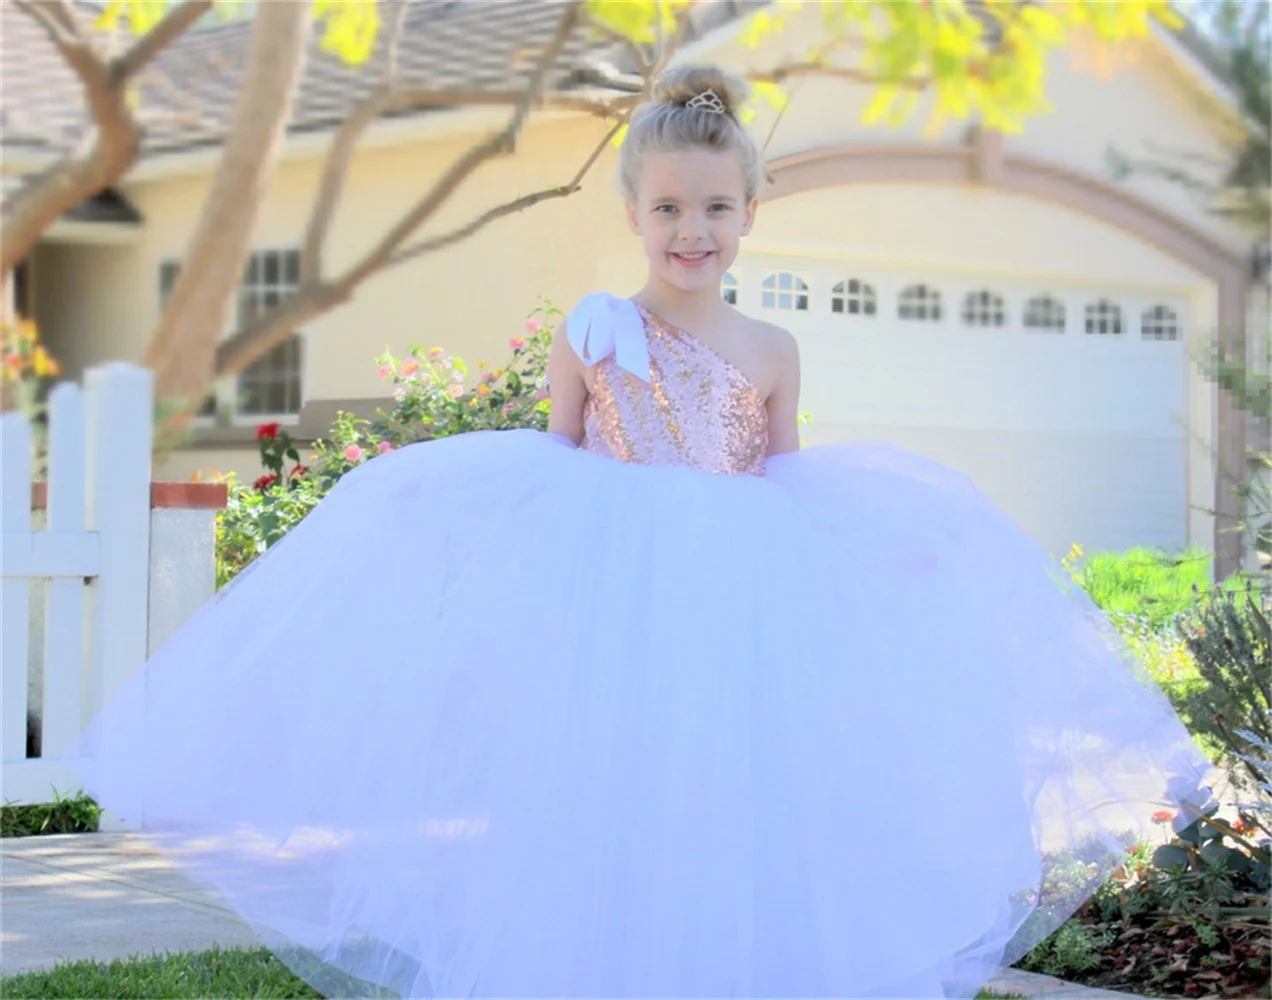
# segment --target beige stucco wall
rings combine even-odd
[[[305,392],[308,399],[365,397],[383,393],[371,359],[386,346],[399,353],[413,342],[442,346],[470,359],[497,362],[541,294],[567,308],[579,295],[600,288],[629,293],[644,276],[638,241],[628,233],[612,181],[617,156],[608,149],[579,193],[496,223],[464,243],[372,278],[350,303],[307,328]],[[1060,208],[969,188],[833,189],[764,206],[754,239],[775,249],[816,249],[987,269],[1004,268],[1188,289],[1198,303],[1209,301],[1195,275],[1138,241]],[[129,246],[51,252],[37,293],[57,301],[48,332],[72,370],[109,357],[140,358],[157,317],[157,275],[161,260],[182,255],[209,186],[206,167],[201,175],[135,181],[124,188],[147,220],[140,240]],[[1148,141],[1213,152],[1218,142],[1174,69],[1153,49],[1144,49],[1138,62],[1107,80],[1078,70],[1063,53],[1053,60],[1047,89],[1055,110],[1032,119],[1024,132],[1006,139],[1006,149],[1103,177],[1108,144],[1134,151]],[[364,150],[355,162],[329,245],[328,268],[339,271],[365,252],[478,136],[471,133]],[[504,201],[568,180],[603,134],[603,124],[588,120],[557,120],[528,129],[516,156],[485,167],[462,188],[423,235],[440,232]],[[771,158],[818,147],[887,142],[963,142],[966,123],[951,123],[933,136],[925,136],[923,108],[903,128],[863,127],[859,115],[869,96],[864,88],[838,81],[810,78],[791,87],[793,102],[767,146]],[[289,156],[281,165],[257,226],[256,247],[298,246],[319,176],[318,161]],[[705,56],[742,68],[774,64],[784,54],[805,52],[821,16],[813,8],[757,53],[728,42]],[[1234,247],[1239,241],[1177,189],[1137,178],[1127,186]],[[249,451],[178,454],[160,471],[173,479],[218,466],[252,476],[257,466]],[[769,135],[773,113],[763,111],[753,126],[761,140]],[[1194,315],[1194,329],[1209,317]]]

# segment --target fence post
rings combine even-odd
[[[5,578],[2,583],[2,616],[0,622],[0,760],[21,762],[26,756],[30,595],[30,583],[26,578]],[[31,482],[32,458],[30,425],[24,415],[12,411],[0,417],[0,525],[5,536],[29,536],[31,528]],[[4,549],[10,552],[12,543],[6,537]]]
[[[57,578],[47,581],[44,615],[45,632],[43,665],[42,758],[60,758],[84,726],[84,671],[85,587],[83,579]],[[46,531],[52,534],[82,536],[85,531],[86,505],[85,482],[85,409],[81,387],[68,381],[55,386],[49,396],[49,444]]]
[[[149,549],[150,545],[150,482],[153,427],[153,377],[148,370],[126,363],[115,362],[89,369],[85,374],[86,397],[88,529],[99,534],[98,576],[88,589],[90,629],[90,715],[96,715],[132,674],[142,667],[147,658]],[[103,827],[116,827],[116,819],[140,822],[142,803],[121,803],[117,817],[103,817]],[[112,724],[128,730],[143,721],[122,713],[111,713]],[[131,697],[125,702],[131,712],[142,712],[145,700]],[[97,731],[100,740],[110,740],[112,731]]]

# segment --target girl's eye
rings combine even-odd
[[[672,205],[659,205],[656,210],[658,212],[673,212],[676,210],[676,206]]]
[[[725,203],[718,203],[712,206],[712,210],[715,211],[725,212],[730,210],[731,206]]]

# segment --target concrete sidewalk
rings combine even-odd
[[[257,941],[246,925],[134,835],[107,833],[0,839],[0,974],[9,975],[51,967],[61,961],[106,960],[158,953],[206,949],[214,945],[256,947]],[[1015,970],[1008,970],[987,988],[1047,1000],[1110,1000],[1129,995],[1093,990]]]

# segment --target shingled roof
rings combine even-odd
[[[532,69],[532,51],[552,38],[566,0],[410,0],[399,41],[398,62],[404,81],[429,88],[497,90],[516,88]],[[182,37],[160,55],[144,82],[142,106],[146,128],[143,155],[151,156],[220,143],[224,139],[244,69],[251,31],[250,20],[208,23]],[[0,143],[6,150],[59,151],[81,140],[89,123],[79,84],[41,29],[11,3],[0,3]],[[352,68],[320,48],[320,32],[315,31],[289,127],[293,134],[334,128],[382,76],[386,53],[384,38],[367,64]],[[566,48],[549,81],[554,89],[567,90],[579,86],[579,71],[598,60],[626,69],[624,47],[595,33],[579,31]],[[701,6],[691,34],[695,37],[764,4],[764,0],[719,0]],[[79,5],[88,20],[94,15],[93,4],[85,0]],[[415,115],[435,113],[437,108],[408,112]],[[380,0],[388,7],[404,0]]]

